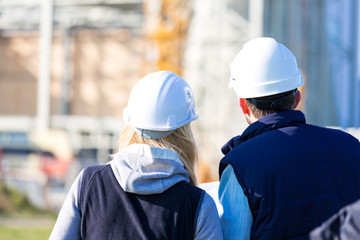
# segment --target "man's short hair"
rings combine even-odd
[[[285,110],[292,110],[294,106],[296,97],[297,89],[293,89],[293,90],[282,93],[264,97],[254,98],[247,98],[246,101],[247,101],[249,110],[253,113],[256,118],[259,118],[267,115]]]

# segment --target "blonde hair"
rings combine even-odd
[[[145,138],[139,135],[132,126],[126,125],[121,134],[119,140],[119,151],[123,150],[123,149],[132,144],[138,143],[139,144],[146,144],[152,146],[171,150],[177,153],[185,168],[189,174],[190,180],[190,184],[195,186],[197,182],[196,178],[195,169],[195,163],[197,163],[197,149],[193,135],[189,124],[187,124],[177,129],[171,134],[163,138],[157,139],[153,139]]]

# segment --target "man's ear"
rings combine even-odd
[[[246,101],[247,100],[243,98],[239,98],[239,102],[240,108],[241,108],[243,113],[246,115],[249,111]]]
[[[294,109],[296,109],[296,108],[300,102],[301,100],[301,92],[298,90],[296,94],[295,104],[294,105]]]

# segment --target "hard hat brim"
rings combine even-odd
[[[249,83],[250,81],[245,83],[241,81],[235,81],[231,77],[229,85],[232,89],[233,88],[239,98],[253,98],[269,96],[289,91],[297,88],[303,85],[304,82],[300,70],[297,75],[284,79],[273,81],[268,81],[261,84],[256,85],[249,87]],[[253,91],[247,91],[250,87]]]

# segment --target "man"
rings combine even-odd
[[[231,77],[230,84],[239,98],[239,104],[249,125],[242,135],[235,137],[222,147],[224,155],[219,168],[220,177],[219,198],[224,211],[221,217],[224,239],[308,239],[309,232],[334,214],[342,207],[360,198],[360,145],[358,140],[350,135],[339,130],[329,129],[307,124],[303,113],[295,110],[301,99],[301,92],[296,89],[304,83],[294,55],[285,46],[270,38],[258,38],[246,43],[231,64]]]

